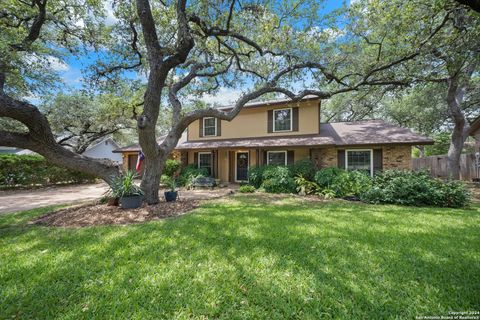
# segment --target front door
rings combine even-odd
[[[247,152],[237,152],[236,155],[236,181],[247,181],[248,179],[248,173],[249,153]]]

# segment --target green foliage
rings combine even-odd
[[[139,175],[134,171],[129,170],[120,176],[116,177],[110,185],[109,191],[107,191],[107,195],[111,197],[119,198],[133,196],[143,195],[143,191],[135,184],[135,180]]]
[[[181,166],[181,162],[177,160],[172,159],[168,159],[165,164],[165,166],[163,172],[166,175],[172,177],[178,174],[178,170],[179,171]]]
[[[329,167],[318,171],[315,175],[315,182],[318,184],[322,191],[327,190],[322,193],[329,196],[334,195],[334,197],[357,196],[371,187],[371,179],[369,175],[360,171],[348,171],[334,167]]]
[[[165,185],[170,191],[174,192],[176,190],[178,175],[179,177],[179,171],[181,167],[181,162],[177,160],[172,159],[168,159],[165,164],[164,170],[163,173],[164,173],[161,177],[161,183]]]
[[[296,191],[301,195],[308,195],[317,193],[321,190],[318,184],[312,181],[307,179],[302,175],[300,174],[294,178],[295,182],[297,186]]]
[[[252,185],[257,189],[261,187],[263,180],[263,173],[267,167],[267,166],[263,165],[265,166],[254,167],[250,168],[248,172],[249,182]]]
[[[280,183],[280,182],[286,186],[285,192],[294,192],[290,187],[292,180],[286,178],[288,172],[288,178],[292,178],[300,175],[308,180],[312,180],[315,174],[315,170],[313,162],[309,159],[302,159],[291,165],[287,166],[276,166],[266,165],[250,168],[248,173],[249,179],[249,184],[253,185],[257,189],[263,186],[264,180],[274,180],[267,183],[267,189],[271,190],[272,183]],[[283,177],[277,179],[276,174],[281,171]],[[277,169],[278,167],[282,167],[284,169]]]
[[[314,178],[316,170],[313,161],[309,159],[302,159],[289,166],[292,176],[297,176],[301,175],[302,176],[306,179],[310,181],[312,181]]]
[[[197,166],[193,165],[186,165],[181,171],[179,176],[177,180],[177,184],[180,186],[183,186],[188,188],[192,187],[193,184],[196,178],[201,177],[207,177],[208,175],[208,170],[205,168],[198,168]]]
[[[336,177],[337,177],[345,171],[341,169],[336,167],[328,167],[317,171],[314,177],[315,182],[322,188],[329,188],[333,183]]]
[[[46,115],[54,134],[60,137],[70,137],[65,142],[72,146],[73,150],[78,153],[84,152],[87,148],[100,139],[106,136],[113,135],[117,138],[123,138],[122,132],[135,126],[134,121],[128,115],[133,111],[132,103],[126,93],[117,96],[113,94],[104,94],[93,96],[78,92],[75,92],[67,94],[63,93],[53,96],[44,102],[40,109]]]
[[[426,205],[448,207],[464,207],[470,202],[470,195],[462,182],[456,181],[443,181],[439,179],[432,178],[426,171],[387,170],[377,175],[374,179],[372,188],[362,194],[361,197],[363,201],[371,203],[385,203],[407,205]]]
[[[34,155],[17,155],[7,154],[5,155],[0,155],[0,187],[20,187],[41,185],[43,186],[52,184],[67,183],[82,183],[95,181],[95,177],[76,171],[67,169],[50,164],[42,156]]]
[[[264,169],[262,177],[263,181],[261,186],[269,193],[292,193],[296,192],[296,187],[295,182],[290,171],[288,167],[284,166],[268,166]]]
[[[256,188],[252,185],[241,185],[238,190],[241,193],[254,193]]]

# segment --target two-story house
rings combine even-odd
[[[280,165],[288,165],[302,159],[311,158],[318,168],[335,166],[351,170],[359,169],[368,171],[372,175],[376,171],[388,168],[411,169],[411,149],[413,145],[433,144],[433,140],[421,135],[415,134],[411,130],[390,124],[380,120],[370,120],[350,122],[320,123],[321,105],[320,99],[308,97],[298,102],[292,102],[287,99],[262,102],[248,103],[231,122],[209,117],[200,119],[189,125],[185,138],[177,145],[175,157],[180,157],[183,164],[192,164],[207,169],[212,176],[226,182],[239,182],[248,180],[248,168],[265,164]],[[125,168],[134,168],[140,150],[137,144],[116,150],[123,153]]]

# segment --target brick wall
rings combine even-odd
[[[337,152],[336,148],[332,147],[328,148],[318,148],[312,149],[312,159],[316,165],[318,169],[322,168],[331,167],[337,166]]]
[[[411,146],[383,146],[383,169],[411,169]]]
[[[383,146],[383,169],[411,169],[411,146],[405,146],[398,145],[394,146]],[[318,148],[312,149],[312,159],[316,164],[318,168],[334,167],[337,166],[337,151],[341,148],[330,147],[325,148]],[[362,149],[378,148],[378,146],[365,146],[367,147],[362,147]]]

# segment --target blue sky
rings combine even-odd
[[[88,54],[84,55],[79,58],[70,56],[64,60],[65,64],[61,63],[55,63],[53,67],[57,70],[60,76],[68,89],[75,90],[81,89],[83,85],[82,82],[83,75],[82,71],[94,62],[99,56],[93,52]],[[222,88],[219,93],[212,95],[207,95],[203,98],[207,103],[231,102],[242,93],[239,89]],[[323,4],[319,14],[326,14],[341,7],[344,1],[327,0]],[[107,15],[106,19],[107,23],[112,23],[116,20],[110,7],[106,6]],[[127,76],[130,78],[138,78],[142,76],[139,76],[131,73]]]

